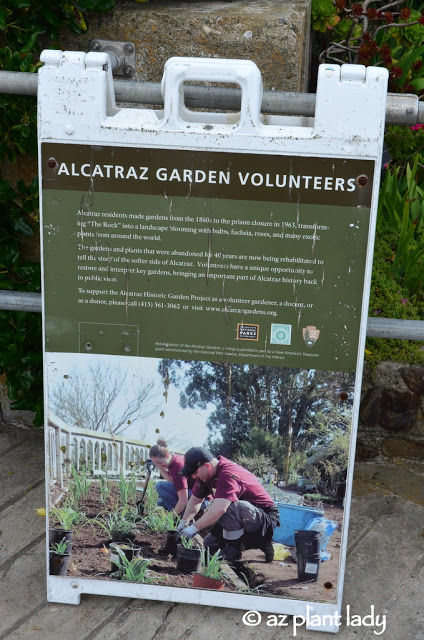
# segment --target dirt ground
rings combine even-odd
[[[332,505],[324,507],[324,514],[325,518],[339,523],[339,528],[334,531],[327,545],[327,552],[332,555],[330,559],[320,563],[317,582],[299,582],[297,575],[297,565],[294,559],[290,556],[283,561],[274,561],[268,564],[264,562],[264,553],[258,550],[249,550],[244,552],[242,559],[251,571],[249,578],[252,585],[264,585],[263,590],[276,596],[295,599],[304,599],[312,601],[318,600],[327,602],[336,601],[337,597],[336,591],[338,579],[341,538],[341,531],[344,509],[340,506]]]
[[[326,550],[332,555],[331,559],[320,563],[318,580],[314,582],[299,582],[297,575],[297,564],[291,556],[280,562],[276,560],[266,564],[263,552],[254,548],[243,552],[242,561],[232,565],[237,575],[247,577],[251,588],[258,587],[256,594],[297,599],[328,601],[336,600],[336,593],[340,548],[341,532],[337,529],[331,537]],[[110,541],[106,533],[96,523],[84,526],[79,526],[74,533],[72,541],[72,552],[68,568],[68,575],[109,580],[111,569],[109,545]],[[149,575],[155,584],[165,586],[192,587],[192,575],[183,574],[176,569],[176,560],[157,553],[165,544],[166,535],[154,533],[148,530],[144,524],[138,523],[135,543],[141,547],[140,556],[151,560]],[[92,482],[88,497],[84,499],[80,507],[88,518],[95,518],[102,509],[111,510],[117,505],[118,493],[114,487],[108,504],[100,505],[98,483]],[[343,510],[340,506],[325,506],[325,517],[342,524]],[[235,592],[239,590],[231,579],[226,578],[224,590]],[[60,497],[60,491],[53,487],[52,496],[53,503]]]

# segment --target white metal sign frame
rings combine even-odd
[[[264,116],[260,113],[262,93],[261,75],[255,64],[249,61],[233,60],[174,58],[167,62],[163,78],[164,110],[116,108],[109,58],[106,54],[52,51],[42,52],[41,60],[44,64],[38,75],[39,141],[70,144],[114,145],[133,147],[197,150],[309,157],[327,157],[370,160],[375,161],[372,207],[365,280],[370,283],[376,210],[383,136],[387,85],[387,70],[379,68],[367,68],[357,65],[321,65],[319,72],[315,118]],[[352,434],[346,496],[346,505],[336,603],[312,602],[219,592],[68,577],[47,576],[48,601],[78,604],[82,593],[87,593],[173,601],[295,615],[320,616],[324,622],[321,626],[313,624],[308,628],[336,633],[338,629],[336,616],[341,610],[354,457],[355,429]],[[241,114],[196,113],[188,110],[183,103],[183,84],[190,81],[236,83],[242,88]],[[357,424],[362,368],[362,355],[365,342],[369,288],[364,286],[353,414],[353,424]],[[45,398],[47,407],[48,391],[46,387]]]

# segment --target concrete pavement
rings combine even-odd
[[[424,463],[400,460],[362,463],[356,464],[347,557],[341,629],[337,636],[294,628],[291,620],[286,628],[267,626],[265,620],[257,627],[246,627],[242,621],[243,611],[110,597],[83,595],[79,606],[46,603],[44,519],[36,515],[35,509],[44,505],[44,449],[42,432],[0,423],[0,480],[2,489],[0,504],[0,640],[55,640],[123,640],[141,637],[145,640],[198,640],[210,637],[217,637],[270,640],[295,637],[301,640],[316,640],[336,637],[342,640],[365,640],[381,637],[385,640],[424,640],[424,554],[424,500],[423,493]],[[379,626],[348,626],[348,622],[370,614],[372,604],[376,615],[385,616],[385,630],[381,616]],[[350,620],[345,616],[349,610]]]

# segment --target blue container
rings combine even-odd
[[[274,541],[290,546],[295,546],[295,531],[308,529],[308,523],[314,519],[323,516],[322,511],[309,507],[285,503],[281,503],[277,502],[276,504],[279,510],[280,520],[281,525],[275,528],[273,538]]]

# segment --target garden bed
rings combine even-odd
[[[235,573],[247,583],[244,592],[288,598],[329,601],[335,600],[339,562],[341,533],[335,530],[329,541],[327,550],[332,556],[330,560],[321,563],[318,582],[300,583],[297,578],[297,564],[290,556],[282,562],[275,560],[271,563],[265,563],[264,553],[260,550],[252,549],[243,552],[242,561],[234,564]],[[92,480],[88,495],[81,500],[80,509],[90,520],[89,524],[76,526],[72,542],[72,551],[67,574],[76,577],[113,580],[110,576],[111,568],[109,544],[110,540],[98,522],[94,520],[99,514],[113,511],[119,504],[119,492],[116,486],[111,486],[111,494],[105,504],[101,503],[98,483]],[[192,587],[192,576],[177,571],[176,560],[158,553],[165,546],[166,534],[153,532],[142,521],[136,524],[137,532],[134,544],[141,546],[140,557],[150,560],[148,575],[152,582],[161,586]],[[325,517],[338,522],[343,522],[343,508],[336,506],[325,506]],[[240,592],[239,587],[229,575],[225,580],[224,591]],[[61,493],[53,487],[52,496],[59,498]]]

